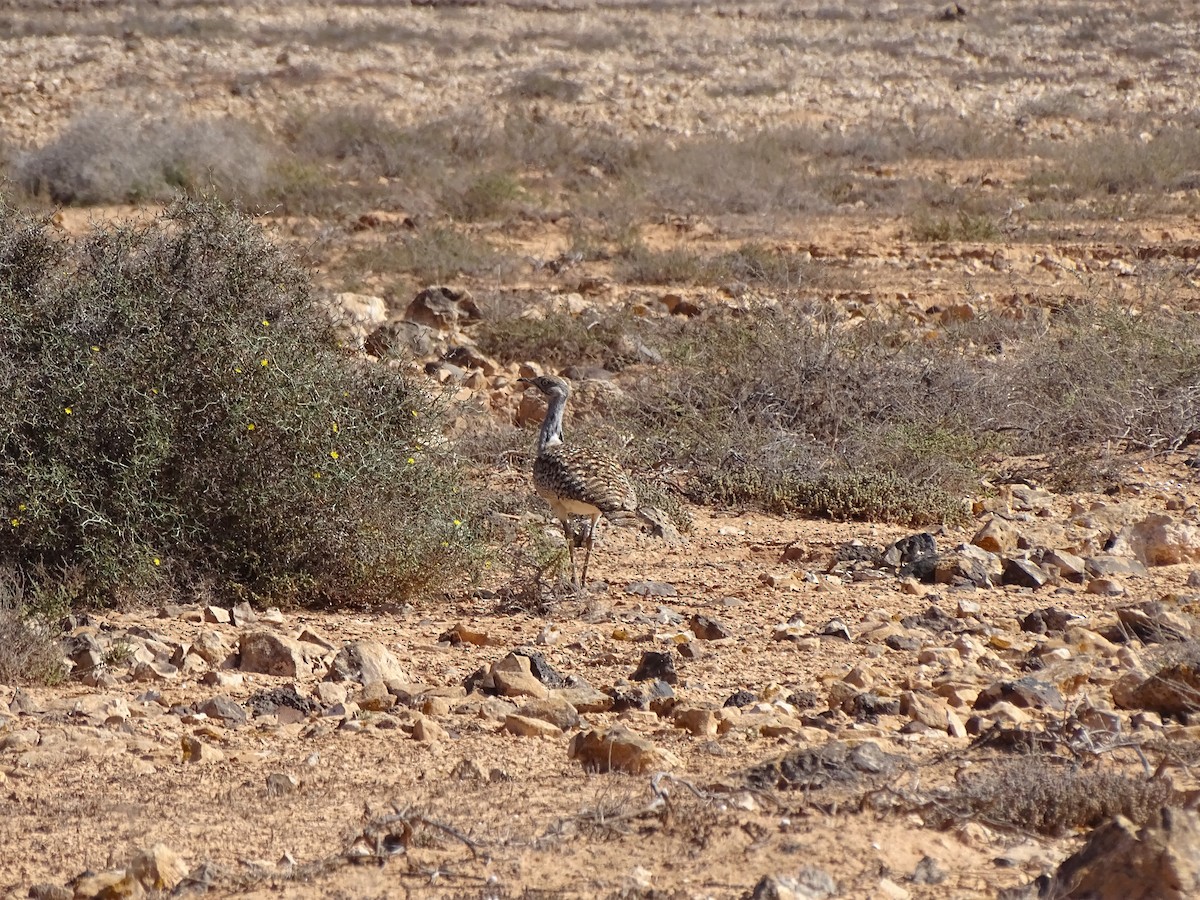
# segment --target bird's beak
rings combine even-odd
[[[528,385],[532,385],[532,380],[525,377],[521,377],[516,380],[520,383]]]

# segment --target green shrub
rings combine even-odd
[[[447,457],[431,448],[439,413],[437,401],[400,369],[357,362],[340,354],[326,319],[310,303],[308,274],[270,244],[253,222],[214,202],[180,201],[155,224],[101,228],[79,243],[56,243],[43,226],[7,209],[0,211],[0,373],[7,388],[0,400],[0,562],[24,574],[76,566],[85,574],[87,599],[107,603],[160,587],[212,584],[225,595],[316,602],[369,602],[436,588],[470,567],[467,498]]]

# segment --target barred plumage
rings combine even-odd
[[[620,464],[611,455],[588,448],[568,446],[563,443],[562,421],[570,390],[569,383],[553,375],[520,380],[535,387],[547,397],[548,408],[540,430],[533,470],[534,486],[540,496],[547,500],[565,530],[571,561],[572,581],[575,581],[574,542],[569,521],[571,515],[587,516],[591,521],[586,540],[586,552],[580,585],[584,587],[598,520],[603,516],[616,519],[632,516],[637,510],[636,491]]]

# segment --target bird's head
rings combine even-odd
[[[570,395],[570,387],[566,380],[560,377],[549,375],[543,375],[532,378],[519,378],[519,382],[535,388],[547,396],[556,396],[560,395],[565,398]]]

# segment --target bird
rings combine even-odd
[[[532,378],[522,378],[518,380],[538,390],[547,398],[547,410],[538,435],[532,481],[538,494],[547,501],[562,525],[569,551],[572,583],[586,588],[588,567],[599,520],[603,517],[619,519],[638,512],[638,498],[631,480],[618,461],[610,454],[588,447],[565,444],[563,434],[563,416],[571,391],[569,383],[560,376],[544,375]],[[574,543],[570,522],[570,515],[586,516],[591,520],[586,539],[586,550],[581,579],[576,583]]]

